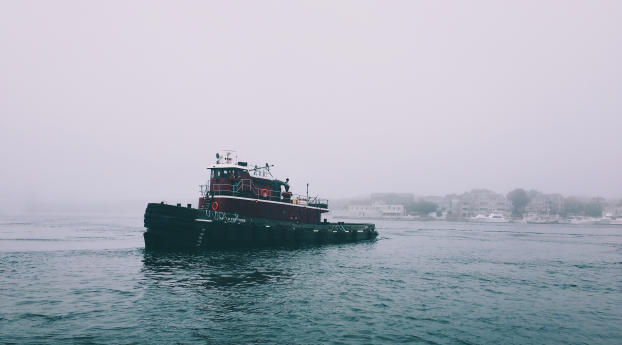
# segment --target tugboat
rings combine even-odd
[[[144,216],[144,225],[146,229],[144,236],[146,249],[219,248],[273,246],[287,246],[318,243],[341,243],[375,239],[378,234],[374,224],[352,223],[322,221],[322,214],[328,212],[328,201],[317,197],[304,196],[293,194],[290,190],[289,179],[282,181],[273,177],[270,170],[271,165],[249,167],[247,162],[237,161],[233,151],[226,151],[222,154],[216,153],[216,163],[209,167],[210,173],[209,183],[201,186],[201,195],[196,209],[190,204],[183,208],[181,204],[169,205],[165,202],[148,204]]]

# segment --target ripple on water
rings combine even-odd
[[[376,226],[382,234],[377,241],[361,244],[280,249],[156,253],[143,251],[140,226],[135,219],[115,219],[109,225],[105,220],[65,217],[46,217],[46,236],[36,236],[42,225],[40,220],[0,223],[2,238],[23,239],[24,245],[0,248],[1,297],[0,322],[3,343],[184,343],[209,344],[270,343],[390,344],[404,342],[437,344],[452,343],[603,343],[618,344],[622,338],[622,270],[622,228],[608,227],[531,226],[526,224],[483,225],[464,223],[379,221]],[[120,240],[136,244],[130,248],[118,246]],[[89,247],[76,250],[74,243],[88,243]]]

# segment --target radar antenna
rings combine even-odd
[[[249,172],[253,172],[258,173],[263,170],[263,171],[267,172],[270,176],[274,178],[274,177],[271,173],[270,168],[275,166],[272,164],[266,163],[265,166],[260,167],[256,165],[255,164],[254,168],[249,170]]]

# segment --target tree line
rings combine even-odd
[[[602,217],[603,209],[607,203],[605,199],[598,197],[587,199],[575,197],[564,197],[563,202],[561,206],[551,204],[547,206],[549,214],[558,215],[565,217],[573,215],[578,216]],[[527,207],[534,197],[542,193],[535,191],[528,192],[521,188],[518,188],[511,191],[507,194],[507,198],[512,204],[512,217],[523,217]]]
[[[415,201],[408,203],[404,205],[405,211],[407,214],[425,216],[431,213],[435,212],[439,213],[439,205],[433,202],[424,200],[418,200],[420,201]]]
[[[604,208],[608,205],[607,200],[599,197],[591,198],[569,197],[564,197],[558,194],[554,195],[547,195],[535,190],[526,191],[520,187],[509,192],[506,197],[511,203],[511,208],[512,216],[516,218],[522,218],[525,214],[528,207],[533,200],[540,197],[540,201],[544,200],[544,207],[549,215],[558,215],[562,217],[577,216],[602,217]],[[420,199],[411,201],[395,200],[385,200],[386,202],[404,204],[404,209],[406,214],[413,215],[426,216],[432,213],[437,213],[439,216],[444,209],[438,204],[428,200]],[[622,200],[620,200],[617,206],[622,206]],[[555,197],[555,202],[551,197]]]

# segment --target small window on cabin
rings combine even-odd
[[[213,178],[215,177],[214,170],[211,170],[210,174],[212,179]]]

